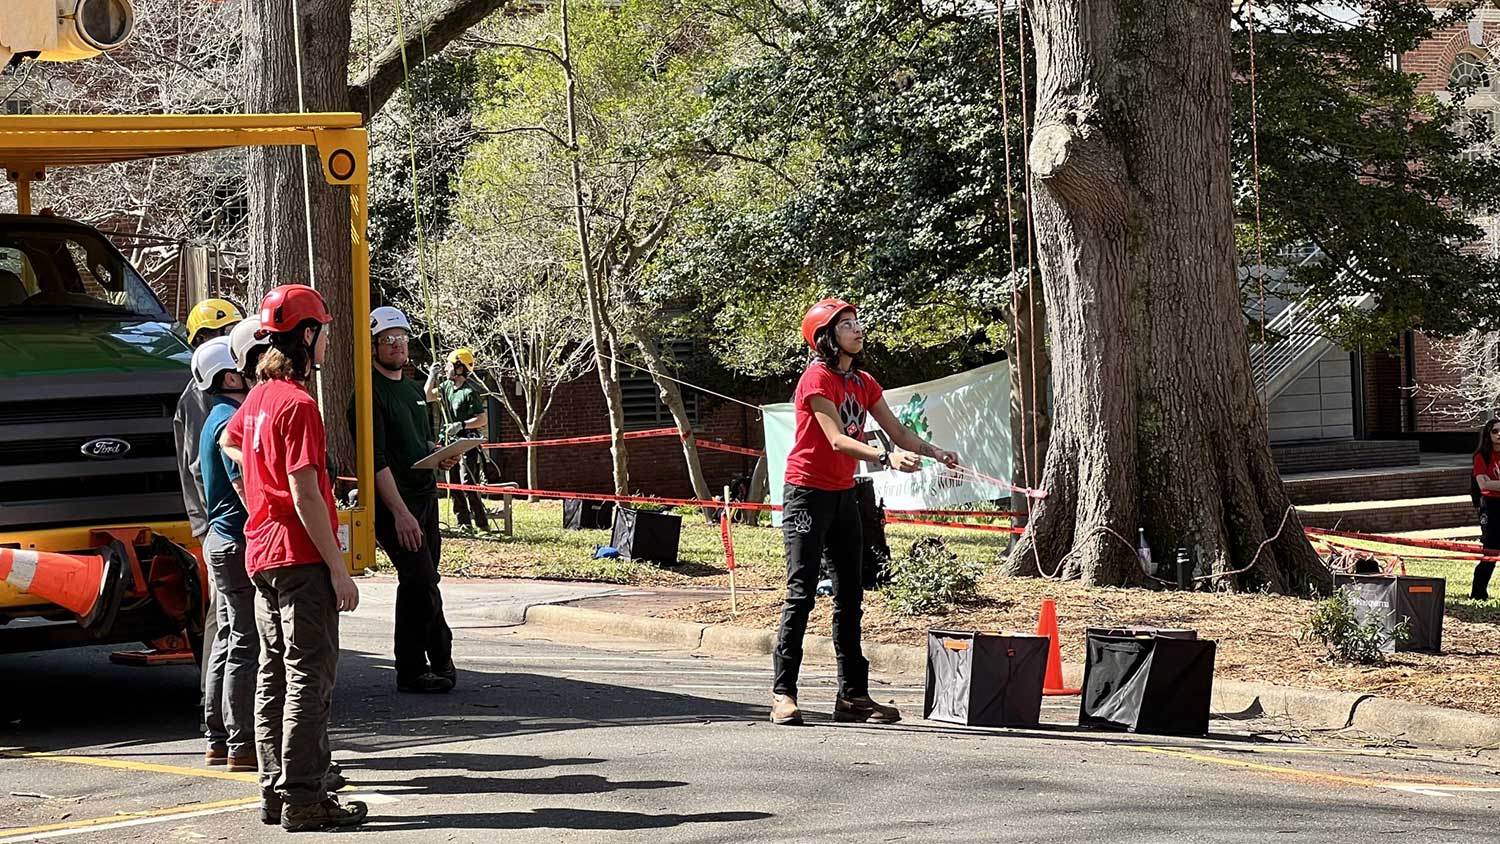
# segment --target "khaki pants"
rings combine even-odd
[[[339,654],[338,615],[335,595],[326,565],[319,563],[289,566],[261,571],[252,577],[256,587],[255,617],[261,646],[255,704],[255,734],[262,795],[278,794],[289,806],[318,804],[328,796],[323,781],[330,764],[328,724]]]

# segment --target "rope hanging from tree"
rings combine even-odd
[[[317,289],[312,213],[310,170],[307,159],[309,151],[306,146],[297,147],[301,167],[307,259],[308,265],[308,285]],[[304,75],[302,59],[300,0],[291,0],[292,17],[293,53],[297,87],[298,114],[306,114],[304,94]]]
[[[1256,253],[1256,275],[1259,305],[1259,330],[1261,347],[1264,351],[1267,338],[1266,311],[1265,268],[1263,249],[1258,144],[1258,100],[1255,31],[1256,6],[1253,0],[1246,0],[1249,61],[1250,121],[1250,133],[1252,157],[1252,173],[1254,216],[1254,241]],[[1269,420],[1269,394],[1263,403],[1263,410]]]

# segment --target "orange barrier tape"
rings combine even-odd
[[[1303,530],[1310,535],[1325,537],[1334,537],[1378,542],[1390,544],[1482,555],[1485,550],[1481,544],[1389,536],[1375,534],[1308,527]]]
[[[695,439],[697,447],[755,457],[765,457],[765,451],[751,448],[702,439]]]
[[[490,449],[525,448],[607,442],[612,441],[612,435],[601,435],[516,442],[484,443],[481,448]],[[627,440],[674,436],[679,433],[675,427],[624,433],[623,438]]]
[[[887,514],[886,523],[907,524],[925,526],[998,532],[1017,534],[1024,533],[1024,528],[1002,525],[986,525],[965,523],[943,522],[893,516]]]

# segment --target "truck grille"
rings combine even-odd
[[[179,520],[184,517],[171,420],[188,373],[183,371],[0,380],[0,486],[0,532],[85,524]],[[83,444],[104,438],[129,442],[129,452],[115,459],[101,459],[84,455]]]
[[[32,465],[46,463],[71,463],[91,460],[83,455],[81,449],[84,443],[97,439],[92,436],[75,436],[67,438],[40,440],[25,442],[0,442],[0,466]],[[168,433],[131,434],[120,437],[131,445],[127,458],[161,457],[175,457],[175,444],[173,434]]]

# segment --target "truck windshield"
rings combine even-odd
[[[67,225],[0,223],[0,315],[58,313],[86,315],[131,316],[160,321],[171,321],[165,310],[146,283],[123,256],[104,237],[88,229]]]

